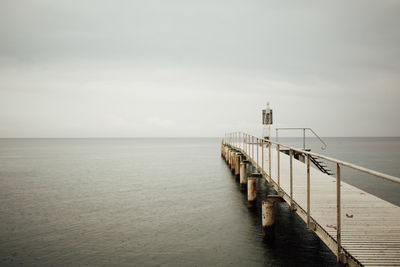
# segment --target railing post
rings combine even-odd
[[[254,136],[252,136],[252,143],[251,141],[252,149],[252,159],[254,163]]]
[[[257,142],[257,146],[256,144],[257,150],[256,149],[257,155],[257,161],[256,166],[257,164],[256,168],[258,172],[259,168],[259,138],[256,138]]]
[[[262,174],[264,174],[264,139],[262,139],[261,142],[261,151],[262,165],[261,163],[262,167]]]
[[[277,151],[277,173],[278,187],[278,191],[280,191],[280,145],[278,144],[276,145]]]
[[[244,151],[244,147],[243,138],[242,139],[243,134],[244,133],[240,132],[239,137],[241,141],[240,142],[242,143],[241,147],[242,151]]]
[[[248,146],[248,136],[246,133],[245,138],[246,142],[245,140],[246,144],[246,151],[247,157],[249,153]]]
[[[240,143],[242,143],[242,146],[240,147],[244,153],[244,147],[243,138],[243,134],[241,131],[239,136],[240,140]]]
[[[307,223],[308,229],[310,226],[310,192],[311,194],[310,189],[310,156],[311,155],[307,154]]]
[[[271,174],[271,144],[272,143],[268,142],[268,157],[269,155],[268,159],[269,159],[268,163],[269,171],[268,169],[269,173],[269,181],[271,182],[272,179]]]
[[[290,204],[292,210],[293,208],[293,151],[291,148],[289,152],[290,158]]]
[[[243,147],[243,151],[245,151],[246,153],[246,149],[245,145],[246,147],[245,137],[245,133],[242,134]]]
[[[247,146],[246,139],[246,135],[247,134],[243,133],[243,149],[245,153],[246,155],[247,153]]]
[[[338,252],[337,259],[339,262],[341,251],[341,185],[340,187],[341,179],[340,166],[338,162],[336,165],[336,181],[337,201],[337,238]]]
[[[249,141],[249,137],[247,133],[246,135],[246,147],[248,157],[250,154]]]
[[[243,153],[244,152],[243,147],[243,143],[242,132],[239,132],[239,137],[240,151],[241,149]]]
[[[247,139],[247,134],[245,134],[243,138],[244,138],[244,140],[246,147],[244,150],[246,151],[246,156],[248,154],[247,149],[247,142],[248,144]]]
[[[305,150],[305,128],[303,128],[303,150]]]

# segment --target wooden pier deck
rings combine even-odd
[[[235,139],[236,142],[227,143],[224,147],[240,152],[269,182],[283,198],[298,214],[307,224],[309,229],[314,231],[329,248],[338,256],[338,260],[351,266],[400,266],[400,207],[397,206],[344,182],[338,183],[337,178],[326,174],[311,166],[307,168],[307,156],[304,163],[280,151],[277,143],[271,142],[268,148],[269,141],[265,140],[260,144],[259,140],[246,142],[246,137]],[[393,181],[399,178],[388,176]],[[340,174],[340,163],[338,169]],[[292,168],[292,177],[290,172]]]

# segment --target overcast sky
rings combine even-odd
[[[94,137],[223,136],[225,131],[241,130],[261,135],[261,110],[268,100],[273,108],[275,126],[311,127],[322,136],[400,136],[400,1],[268,1],[264,0],[178,1],[68,1],[40,0],[30,1],[0,0],[0,137]]]

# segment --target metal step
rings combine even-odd
[[[310,159],[313,164],[322,172],[329,175],[333,175],[333,173],[329,168],[328,170],[327,165],[323,164],[324,162],[318,158],[313,156],[310,156]]]

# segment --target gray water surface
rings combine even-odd
[[[283,202],[277,210],[276,241],[270,245],[262,242],[260,202],[256,211],[248,211],[246,195],[239,191],[239,186],[220,156],[220,139],[212,138],[180,139],[0,139],[0,265],[5,266],[208,266],[337,266],[336,258],[314,234],[307,231],[303,222]],[[269,189],[263,181],[259,181],[258,199],[266,195]],[[397,157],[395,164],[400,163]]]

